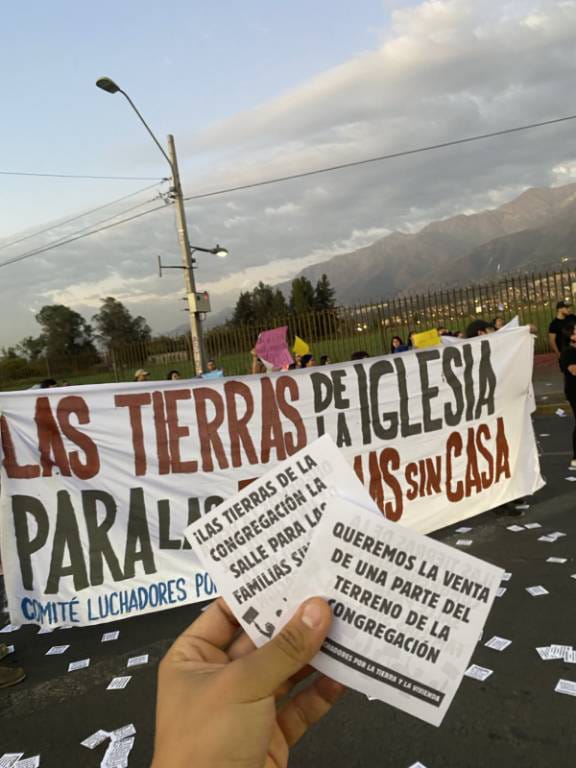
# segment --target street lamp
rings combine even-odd
[[[229,254],[227,249],[218,244],[213,248],[206,248],[198,246],[190,246],[191,257],[197,251],[215,255],[220,258],[226,258]],[[169,269],[187,269],[187,267],[180,265],[168,265],[162,264],[160,255],[157,256],[158,266],[158,272],[160,279],[162,276],[162,270]],[[192,268],[196,262],[195,258],[191,258]]]
[[[228,254],[226,249],[222,249],[218,246],[214,249],[191,248],[187,229],[183,195],[179,173],[174,139],[173,135],[168,135],[168,155],[127,93],[111,79],[103,76],[96,81],[96,86],[108,93],[112,94],[121,93],[126,99],[144,126],[170,167],[172,179],[172,193],[176,207],[178,231],[184,274],[187,297],[191,309],[190,314],[190,330],[195,370],[197,375],[203,373],[205,358],[200,313],[196,308],[196,289],[193,269],[192,250],[202,250],[214,253],[219,256]]]
[[[213,248],[209,249],[197,246],[191,246],[191,251],[192,255],[195,251],[198,251],[208,253],[215,255],[219,258],[226,258],[229,254],[228,249],[224,248],[218,244]],[[195,261],[193,258],[192,262],[194,265]]]

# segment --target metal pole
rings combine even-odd
[[[175,144],[173,135],[168,135],[168,145],[176,210],[178,231],[184,274],[185,284],[189,307],[190,330],[195,371],[196,375],[200,375],[204,370],[204,353],[200,313],[196,311],[196,290],[190,244],[187,229],[184,203],[178,168]]]

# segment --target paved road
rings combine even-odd
[[[512,639],[512,645],[501,654],[478,645],[472,661],[495,670],[485,684],[465,678],[441,729],[436,729],[387,706],[354,693],[347,694],[330,716],[294,750],[290,767],[373,768],[407,768],[418,760],[429,768],[572,768],[576,763],[576,698],[553,693],[558,678],[576,679],[576,666],[559,661],[541,662],[534,648],[552,643],[576,645],[576,580],[569,577],[576,572],[576,488],[566,480],[572,420],[538,415],[535,431],[551,435],[540,439],[547,487],[530,500],[531,507],[520,519],[496,515],[491,511],[472,520],[472,553],[513,572],[507,593],[497,600],[485,630],[485,640],[495,634]],[[78,743],[99,728],[111,730],[133,721],[137,730],[135,746],[130,756],[130,766],[148,766],[151,755],[156,664],[171,641],[201,610],[197,605],[94,628],[67,630],[38,636],[35,628],[25,627],[0,639],[15,644],[17,659],[28,671],[28,679],[20,686],[0,692],[0,755],[7,751],[26,751],[26,756],[41,753],[43,768],[99,765],[105,748],[88,751]],[[124,691],[108,692],[105,687],[113,676],[125,674],[127,658],[143,653],[150,654],[150,664],[133,669],[133,679]],[[544,529],[512,533],[505,527],[514,522],[540,522]],[[73,673],[66,672],[69,661],[88,657],[92,660],[90,668]],[[538,543],[538,535],[557,530],[569,534],[553,544]],[[527,586],[543,584],[551,594],[535,599],[524,590]],[[71,643],[65,656],[44,656],[50,645]],[[458,537],[449,527],[434,536],[453,545]],[[119,640],[101,644],[102,632],[120,629]],[[569,558],[565,565],[545,563],[549,555]]]

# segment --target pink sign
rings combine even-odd
[[[257,355],[267,366],[280,369],[293,363],[292,357],[289,351],[286,339],[287,326],[271,329],[273,330],[264,331],[259,334],[255,349]]]

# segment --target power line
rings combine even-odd
[[[473,136],[397,152],[289,175],[236,186],[199,194],[187,196],[184,200],[191,201],[283,182],[388,160],[497,137],[546,126],[576,120],[576,114],[562,117]],[[90,236],[134,220],[164,208],[164,204],[152,209],[97,228],[87,232],[81,230],[74,236],[56,242],[42,248],[31,251],[0,263],[0,268],[19,262],[61,246]],[[21,174],[14,172],[6,172],[0,171],[0,175],[49,175],[64,178],[96,178],[133,180],[137,177],[101,177],[75,176],[60,174]],[[138,177],[142,180],[151,180],[147,177]],[[139,207],[143,204],[139,204],[130,210]]]
[[[230,193],[288,181],[342,170],[350,168],[412,155],[487,139],[569,121],[576,119],[576,115],[570,115],[564,117],[543,121],[473,136],[415,148],[345,163],[255,182],[184,197],[185,201],[198,200]]]
[[[163,177],[121,176],[87,175],[77,174],[48,173],[36,172],[28,172],[0,170],[0,176],[35,177],[84,180],[103,180],[126,181],[168,181],[168,177]]]
[[[129,194],[125,195],[110,202],[99,206],[67,219],[58,223],[37,231],[33,233],[5,243],[0,243],[0,251],[38,236],[45,233],[63,226],[126,200],[143,193],[165,182],[157,182]],[[126,210],[121,213],[126,213]]]
[[[163,204],[162,205],[120,220],[116,222],[101,226],[88,232],[76,235],[49,245],[7,260],[0,262],[0,268],[13,264],[62,246],[79,240],[142,217],[159,210],[165,209],[167,205]]]
[[[100,226],[116,219],[120,216],[124,215],[144,206],[154,202],[154,199],[142,201],[113,215],[93,223],[80,228],[80,229],[59,238],[49,245],[56,245],[60,243],[67,242],[71,238],[89,231],[93,229],[96,226]]]
[[[82,234],[91,230],[97,225],[105,224],[125,214],[142,207],[144,205],[150,204],[154,200],[146,200],[128,208],[118,213],[94,223],[81,227],[80,229],[61,237],[49,244],[52,247],[67,243],[70,239]],[[41,250],[47,246],[42,246],[41,248],[37,248],[13,258],[18,259],[22,256],[28,257],[42,251]]]

